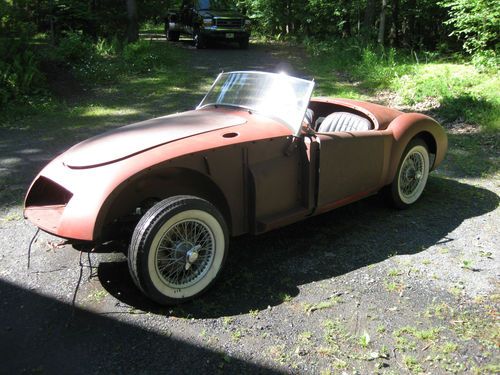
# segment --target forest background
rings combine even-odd
[[[486,130],[497,130],[499,126],[500,102],[498,70],[500,41],[500,2],[493,0],[235,0],[236,6],[252,20],[254,41],[292,43],[303,46],[311,57],[308,68],[313,76],[339,72],[353,82],[361,81],[361,88],[374,91],[389,90],[397,96],[400,103],[408,105],[432,102],[439,115],[449,121],[457,119],[475,124]],[[169,9],[180,7],[179,0],[0,0],[0,120],[21,113],[35,113],[53,110],[58,104],[51,92],[49,83],[59,72],[68,72],[84,86],[102,85],[122,79],[124,75],[143,74],[160,69],[175,72],[183,53],[168,46],[160,47],[139,37],[141,29],[162,33],[164,18]],[[343,94],[324,86],[321,93],[327,95]],[[360,92],[346,95],[357,97]]]

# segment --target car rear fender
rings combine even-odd
[[[426,143],[432,156],[431,159],[432,162],[431,169],[438,167],[443,160],[447,150],[447,136],[443,128],[434,120],[426,115],[414,113],[409,113],[399,116],[391,122],[388,128],[392,133],[394,138],[386,184],[390,184],[393,180],[402,156],[407,146],[411,140],[418,137],[423,139]]]
[[[196,170],[179,167],[164,167],[160,166],[146,169],[129,178],[117,187],[107,198],[97,217],[93,238],[101,241],[109,239],[115,234],[114,229],[120,227],[123,220],[137,214],[138,209],[143,212],[155,202],[177,195],[193,195],[205,199],[215,205],[224,217],[231,232],[231,212],[225,196],[222,191],[210,177]]]

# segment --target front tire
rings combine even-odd
[[[201,33],[199,30],[196,30],[193,36],[194,45],[196,49],[202,49],[206,47],[206,42],[205,38]]]
[[[174,42],[178,42],[180,37],[180,33],[179,31],[167,30],[167,34],[166,36],[168,41]]]
[[[398,167],[396,175],[390,187],[390,197],[394,206],[401,209],[406,209],[417,201],[424,191],[428,178],[430,166],[429,155],[428,149],[426,143],[421,139],[417,138],[410,142],[404,152]]]
[[[135,283],[144,294],[160,304],[167,305],[184,302],[198,296],[207,290],[213,283],[221,271],[226,257],[228,245],[228,230],[224,218],[212,204],[205,200],[192,196],[176,196],[164,200],[158,203],[145,213],[135,228],[128,254],[129,269]]]

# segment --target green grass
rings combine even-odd
[[[134,48],[130,47],[128,60],[121,54],[98,57],[107,62],[101,66],[102,71],[86,71],[79,62],[68,68],[75,81],[69,83],[79,82],[82,91],[74,98],[75,92],[68,92],[68,96],[60,99],[50,95],[46,92],[35,96],[26,101],[11,103],[0,111],[0,128],[18,129],[21,122],[23,130],[43,129],[48,136],[78,129],[106,128],[112,126],[122,125],[184,109],[191,109],[199,102],[210,85],[213,77],[208,78],[183,62],[188,59],[184,50],[170,46],[164,42],[140,41]],[[111,80],[103,80],[101,76],[106,76],[108,71],[116,72]],[[147,69],[143,70],[142,65],[148,65]]]
[[[305,44],[312,56],[309,67],[317,82],[317,95],[334,96],[365,99],[381,90],[388,90],[394,93],[396,104],[408,105],[433,111],[437,116],[447,122],[461,121],[481,126],[483,130],[496,132],[500,129],[500,74],[497,69],[485,70],[474,66],[466,61],[449,62],[440,60],[434,55],[421,53],[420,57],[396,50],[364,45],[354,39],[344,41],[322,42],[309,42]]]

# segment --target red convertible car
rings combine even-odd
[[[259,234],[333,209],[376,193],[384,189],[396,207],[405,208],[416,202],[424,190],[429,172],[441,163],[447,150],[447,137],[442,127],[431,118],[422,114],[402,112],[374,104],[345,99],[311,98],[314,82],[281,74],[240,71],[220,74],[200,105],[194,110],[158,118],[118,128],[79,143],[50,162],[33,181],[25,200],[24,216],[44,231],[75,242],[85,242],[95,245],[119,238],[128,240],[128,264],[134,281],[144,294],[161,304],[177,303],[193,298],[207,289],[219,274],[226,258],[229,238],[247,233]]]

